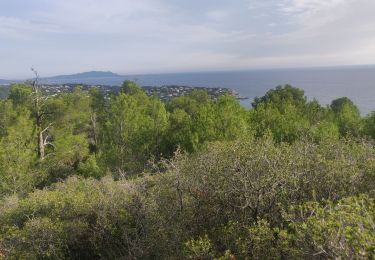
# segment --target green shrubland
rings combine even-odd
[[[371,259],[375,254],[375,156],[374,152],[375,122],[373,113],[362,118],[358,109],[348,98],[335,99],[330,106],[321,106],[316,100],[308,101],[301,90],[288,85],[278,87],[255,99],[250,110],[242,107],[234,97],[227,95],[213,100],[203,91],[197,91],[165,103],[154,97],[149,97],[133,82],[125,82],[120,94],[107,97],[96,88],[87,93],[78,88],[72,93],[67,93],[48,98],[38,91],[36,84],[12,85],[7,99],[0,101],[0,258],[11,259],[317,259]]]

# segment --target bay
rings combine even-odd
[[[309,100],[316,99],[323,105],[328,105],[334,99],[346,96],[352,100],[359,108],[363,115],[368,114],[375,109],[375,66],[360,66],[358,67],[318,68],[306,69],[284,69],[241,71],[211,72],[180,73],[138,75],[120,76],[112,77],[77,79],[77,83],[115,85],[119,85],[126,79],[137,81],[140,85],[145,86],[180,85],[199,87],[217,87],[230,88],[235,90],[242,96],[250,98],[245,100],[241,100],[241,104],[249,108],[253,99],[257,96],[262,96],[269,90],[279,85],[289,84],[296,87],[303,89]],[[75,83],[70,77],[69,83]],[[65,80],[60,79],[60,82]]]

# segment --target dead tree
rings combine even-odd
[[[45,126],[44,119],[47,114],[43,109],[46,101],[47,97],[43,95],[41,87],[39,80],[39,75],[37,71],[33,68],[31,68],[35,76],[34,80],[32,82],[32,88],[33,104],[35,112],[36,129],[38,142],[37,145],[38,152],[38,156],[40,160],[44,160],[46,156],[46,147],[49,145],[54,146],[49,141],[51,137],[49,134],[49,129],[52,125],[52,123],[48,124],[48,126]]]

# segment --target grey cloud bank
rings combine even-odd
[[[90,70],[111,70],[122,74],[245,69],[286,67],[364,64],[375,63],[375,1],[371,0],[210,0],[203,1],[161,0],[64,0],[5,0],[0,2],[0,78],[21,78],[30,76],[29,69],[33,65],[45,76],[57,74],[66,74]]]

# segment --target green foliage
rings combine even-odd
[[[224,95],[226,96],[220,96],[216,103],[217,122],[216,123],[218,138],[217,140],[234,140],[249,133],[249,128],[247,122],[247,114],[245,108],[241,107],[238,101],[232,96]]]
[[[227,95],[212,100],[205,91],[194,91],[188,95],[176,98],[166,104],[155,97],[148,97],[135,82],[126,81],[118,95],[107,96],[95,88],[87,92],[78,88],[71,92],[47,98],[32,91],[28,85],[13,85],[8,100],[0,100],[0,258],[13,259],[239,259],[310,259],[315,258],[368,259],[375,254],[374,218],[375,158],[373,140],[375,136],[374,112],[363,119],[355,105],[347,98],[335,99],[330,107],[323,107],[315,100],[308,102],[302,90],[287,85],[270,90],[262,97],[254,99],[253,109],[243,108],[233,96]],[[45,149],[43,158],[39,155],[40,139]]]
[[[139,94],[143,92],[139,85],[137,85],[137,83],[133,81],[125,80],[127,81],[124,81],[121,87],[121,91],[120,92],[125,94],[132,95]]]
[[[195,90],[190,95],[178,97],[172,100],[168,105],[168,109],[170,113],[169,120],[170,124],[167,136],[169,137],[166,141],[170,155],[179,147],[183,149],[184,151],[193,152],[197,150],[208,140],[215,140],[216,134],[216,120],[215,122],[216,115],[213,102],[205,91],[199,91]]]
[[[291,224],[297,235],[298,243],[305,253],[305,254],[317,256],[322,258],[363,259],[367,259],[373,257],[375,253],[375,229],[374,225],[375,207],[374,199],[366,195],[362,195],[355,197],[349,197],[341,200],[335,204],[329,201],[321,205],[318,203],[310,202],[298,207],[292,207]]]
[[[167,256],[179,250],[179,245],[184,244],[189,256],[198,259],[196,255],[209,253],[215,256],[232,255],[241,258],[260,258],[303,257],[305,252],[295,245],[299,241],[294,229],[289,229],[289,219],[283,215],[291,205],[300,205],[312,201],[324,203],[327,199],[335,203],[341,199],[374,189],[375,184],[373,176],[375,164],[372,159],[374,155],[371,145],[354,141],[342,142],[323,142],[316,144],[305,141],[299,141],[292,144],[275,144],[271,138],[243,140],[232,143],[219,143],[211,145],[207,149],[189,156],[177,154],[176,160],[170,163],[171,174],[163,174],[152,180],[148,179],[144,185],[151,188],[149,202],[153,206],[151,215],[157,217],[152,223],[157,223],[158,237],[163,238],[160,246]],[[175,241],[172,243],[163,244],[163,241]],[[205,234],[210,238],[208,243]],[[155,251],[161,252],[159,247]]]
[[[331,106],[332,111],[334,111],[337,122],[341,135],[345,136],[346,135],[356,136],[360,136],[362,129],[362,122],[359,110],[349,98],[343,97],[332,101]]]
[[[9,258],[115,258],[119,257],[150,258],[186,257],[193,259],[232,258],[288,258],[313,257],[320,244],[327,252],[336,248],[330,239],[336,238],[341,226],[352,226],[356,224],[367,231],[352,232],[352,228],[347,228],[345,232],[353,237],[343,251],[334,252],[338,256],[355,252],[365,255],[371,253],[373,205],[360,201],[351,208],[340,207],[342,199],[375,189],[374,174],[375,164],[372,146],[354,141],[342,142],[341,141],[316,144],[300,140],[291,144],[275,144],[271,138],[264,138],[212,144],[203,151],[191,155],[177,154],[174,160],[167,163],[168,173],[142,177],[129,181],[114,181],[106,177],[100,181],[89,179],[70,178],[47,189],[33,192],[25,198],[16,199],[12,196],[2,201],[0,211],[0,244],[7,248]],[[348,221],[342,218],[338,224],[327,224],[337,220],[338,216],[347,216]],[[331,205],[332,213],[324,205]],[[302,210],[292,208],[301,205]]]
[[[49,190],[42,190],[32,193],[25,199],[10,198],[2,203],[0,207],[1,234],[1,244],[9,248],[8,257],[12,259],[67,259],[107,259],[121,256],[127,258],[147,256],[147,245],[143,238],[144,231],[143,210],[139,205],[137,192],[130,184],[115,182],[108,178],[99,181],[70,178],[64,183],[58,183]]]
[[[365,134],[373,139],[375,139],[375,112],[372,112],[371,114],[367,116],[364,120],[364,130]]]
[[[237,244],[239,251],[240,255],[244,257],[249,257],[252,259],[269,259],[280,258],[281,256],[275,247],[275,235],[278,233],[273,230],[268,222],[264,220],[258,220],[256,223],[248,228],[246,236],[243,238],[238,239]]]
[[[22,193],[24,194],[32,190],[37,181],[40,177],[33,167],[36,160],[35,152],[34,154],[35,144],[33,138],[33,125],[28,118],[28,114],[25,113],[23,116],[19,116],[13,124],[7,128],[7,134],[0,141],[0,195],[15,193]]]
[[[100,146],[104,141],[104,128],[106,120],[107,114],[108,102],[106,101],[104,93],[95,88],[91,88],[89,92],[90,98],[90,107],[89,111],[90,121],[90,125],[89,129],[88,136],[90,140],[90,150],[96,154],[99,150]]]
[[[300,89],[293,87],[289,85],[284,85],[286,86],[279,86],[274,89],[268,91],[262,98],[256,97],[253,103],[252,104],[253,108],[257,108],[261,104],[271,104],[277,107],[280,105],[282,105],[287,102],[299,107],[305,106],[307,102],[306,98],[304,95],[304,91]]]
[[[42,162],[43,170],[46,171],[48,176],[43,185],[45,185],[65,178],[76,173],[80,163],[84,162],[90,155],[89,145],[90,141],[88,137],[90,130],[90,116],[88,112],[90,109],[90,100],[87,94],[83,93],[80,89],[76,89],[73,93],[63,94],[53,99],[50,99],[45,105],[46,116],[45,117],[45,124],[49,123],[48,136],[48,140],[51,145],[47,146],[47,159]]]
[[[192,120],[190,115],[181,109],[176,109],[169,115],[169,121],[170,123],[167,142],[170,147],[169,150],[176,150],[180,145],[185,151],[192,152],[196,150],[199,142],[197,134],[194,134],[192,127]]]
[[[252,111],[250,118],[251,123],[255,126],[257,136],[261,136],[265,134],[269,129],[277,142],[292,142],[298,139],[301,135],[306,134],[310,126],[309,120],[306,117],[296,106],[290,103],[284,103],[277,108],[270,104],[267,105],[263,104],[258,105],[257,110]]]
[[[28,106],[30,103],[32,94],[32,90],[31,86],[27,85],[19,84],[13,84],[10,86],[10,90],[9,94],[8,99],[10,99],[15,106]]]
[[[348,106],[355,110],[359,110],[358,109],[350,99],[346,97],[341,97],[343,98],[339,98],[332,101],[330,107],[334,113],[338,113],[342,112],[345,106]]]
[[[78,172],[79,174],[84,176],[85,177],[91,177],[98,178],[103,177],[103,173],[100,168],[94,155],[90,155],[88,159],[84,161],[79,163],[78,170]]]
[[[9,126],[12,124],[17,117],[17,112],[14,110],[12,102],[8,100],[0,100],[0,139],[7,134]]]
[[[10,89],[9,85],[0,85],[0,100],[3,99],[7,99],[9,95]]]
[[[330,142],[318,145],[307,142],[298,142],[291,145],[282,144],[278,145],[274,144],[270,138],[248,141],[243,140],[233,143],[216,144],[183,162],[179,169],[184,184],[198,207],[197,211],[201,217],[197,219],[196,225],[203,224],[207,227],[221,221],[232,217],[237,219],[239,213],[244,223],[251,223],[259,218],[274,221],[280,216],[282,208],[290,204],[313,200],[329,199],[334,200],[369,189],[369,180],[373,175],[374,163],[367,160],[374,155],[371,146],[350,142],[346,144],[339,142],[334,143]],[[218,209],[209,205],[227,205],[227,207],[221,208],[222,214],[216,215]]]
[[[186,241],[185,247],[186,245],[185,252],[187,259],[199,259],[203,260],[208,259],[213,259],[214,257],[212,246],[210,241],[207,235],[194,240],[191,240],[187,242]]]
[[[109,110],[109,118],[105,125],[106,143],[103,153],[103,158],[110,169],[114,172],[121,176],[128,173],[132,173],[142,171],[145,163],[153,156],[158,157],[160,152],[159,147],[168,123],[167,119],[167,115],[164,104],[160,101],[146,96],[143,92],[130,95],[121,93],[112,101]]]
[[[331,121],[323,120],[310,128],[309,132],[310,132],[314,140],[319,141],[317,142],[333,140],[338,140],[340,136],[339,128],[335,123]]]
[[[248,123],[248,112],[238,102],[233,96],[225,95],[219,97],[216,101],[211,100],[206,91],[193,91],[190,95],[179,97],[173,100],[168,105],[168,110],[171,112],[170,117],[170,129],[169,134],[172,138],[167,141],[169,146],[169,151],[173,152],[179,147],[188,152],[194,152],[200,149],[210,142],[221,140],[233,140],[239,137],[252,134],[251,128]]]
[[[315,100],[308,102],[302,90],[287,85],[283,87],[280,86],[267,92],[265,96],[255,99],[253,106],[256,108],[250,111],[250,123],[254,126],[257,137],[263,136],[269,130],[277,142],[293,142],[302,138],[310,137],[317,142],[329,139],[338,139],[341,135],[339,122],[345,122],[345,120],[338,121],[331,109],[324,108]]]
[[[182,96],[172,99],[172,100],[168,105],[168,111],[172,111],[176,109],[181,109],[185,111],[190,115],[192,116],[197,113],[201,106],[204,105],[212,103],[212,101],[205,90],[196,90],[186,96]]]

